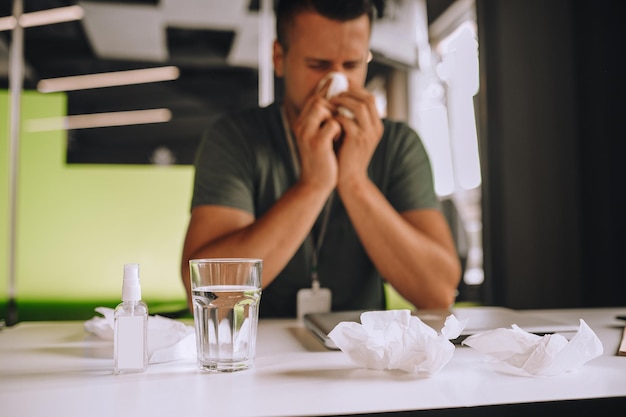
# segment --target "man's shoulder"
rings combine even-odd
[[[280,108],[272,104],[266,107],[252,107],[244,108],[224,113],[218,116],[208,125],[203,134],[203,141],[210,142],[216,146],[225,148],[242,149],[245,147],[258,148],[266,146],[274,141],[277,134],[282,128],[280,113]]]
[[[233,124],[240,127],[249,126],[256,126],[274,122],[276,120],[280,118],[280,111],[278,106],[274,103],[273,103],[265,107],[253,106],[247,107],[224,113],[217,118],[216,123],[220,124]]]
[[[384,118],[382,119],[384,131],[381,141],[383,144],[387,144],[387,146],[404,146],[401,144],[421,143],[421,139],[418,134],[407,122],[393,119]]]
[[[413,134],[416,132],[409,126],[407,122],[401,120],[397,120],[386,118],[382,119],[384,130],[386,135],[400,135],[404,134],[405,135],[410,133]]]

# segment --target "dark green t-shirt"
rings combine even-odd
[[[196,155],[192,207],[203,205],[223,205],[248,211],[258,218],[265,214],[289,187],[296,183],[296,176],[280,112],[280,102],[267,107],[249,109],[220,118],[206,132]],[[340,199],[336,196],[332,201],[330,217],[318,258],[318,273],[321,286],[332,289],[332,310],[383,309],[385,305],[383,282],[366,253]],[[384,134],[369,164],[368,175],[398,212],[416,209],[440,208],[434,188],[430,161],[423,145],[416,133],[405,124],[384,119]],[[313,240],[309,237],[281,273],[263,292],[260,307],[261,317],[296,317],[296,291],[311,286],[310,270]]]

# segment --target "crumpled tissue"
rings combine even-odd
[[[602,343],[590,327],[586,324],[584,320],[580,319],[579,329],[569,341],[563,335],[556,333],[541,336],[527,332],[514,324],[510,329],[500,328],[479,333],[467,337],[462,343],[490,357],[496,365],[501,365],[504,370],[527,376],[551,376],[574,370],[603,353],[603,347]]]
[[[449,339],[457,338],[466,325],[467,320],[459,321],[453,314],[447,317],[440,334],[417,317],[412,315],[409,310],[387,310],[383,311],[368,311],[361,314],[360,318],[361,324],[354,322],[341,322],[328,334],[339,349],[348,354],[355,363],[366,368],[381,370],[388,370],[397,369],[410,373],[431,376],[439,372],[450,360],[454,352],[455,346]]]
[[[183,359],[191,359],[196,357],[195,332],[193,326],[188,326],[181,322],[157,315],[150,315],[148,318],[148,352],[150,364],[166,362]],[[96,316],[84,323],[85,330],[103,339],[114,341],[114,309],[103,307],[98,307],[94,309],[104,317]]]
[[[326,98],[331,98],[349,89],[349,83],[346,75],[340,72],[331,72],[324,76],[317,86],[319,92],[328,82],[328,87],[326,95]],[[339,113],[348,118],[354,118],[354,114],[348,109],[344,107],[339,107],[338,110]]]

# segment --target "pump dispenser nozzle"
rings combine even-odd
[[[139,265],[136,263],[129,264],[125,264],[124,267],[123,285],[122,294],[122,301],[137,301],[141,300],[141,290],[139,274]]]

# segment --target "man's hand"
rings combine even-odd
[[[355,117],[347,117],[340,112],[336,112],[334,118],[340,124],[343,133],[342,144],[338,151],[338,186],[349,180],[367,179],[367,168],[374,152],[382,136],[383,130],[383,125],[377,110],[374,96],[363,88],[351,88],[350,90],[332,98],[330,102],[334,109],[341,107],[348,109]]]
[[[342,134],[342,126],[334,117],[335,109],[328,100],[324,98],[325,88],[315,92],[305,103],[295,123],[294,130],[300,156],[301,171],[300,182],[326,188],[330,191],[337,185],[338,171],[337,159],[333,149],[333,144]]]
[[[333,188],[348,180],[356,180],[367,179],[367,168],[383,133],[383,126],[372,94],[362,87],[351,87],[349,90],[327,99],[327,93],[331,81],[327,81],[314,92],[305,103],[294,126],[295,133],[301,160],[301,182]],[[339,110],[347,108],[348,112],[343,112]]]

